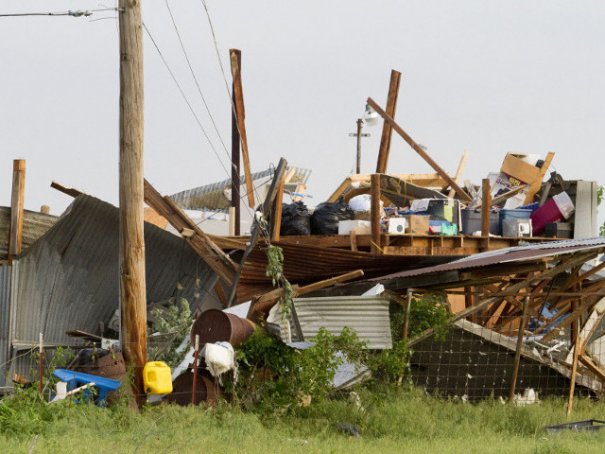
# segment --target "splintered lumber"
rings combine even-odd
[[[510,389],[509,394],[509,401],[513,401],[514,398],[520,363],[521,353],[523,346],[524,330],[525,330],[527,315],[529,304],[529,297],[525,297],[523,305],[523,310],[518,332],[517,342],[516,346],[514,363]]]
[[[213,235],[205,235],[209,238],[222,250],[245,250],[245,241],[231,238]],[[81,195],[86,195],[85,193],[74,188],[68,188],[53,180],[51,187],[70,196],[75,198]],[[163,229],[165,228],[165,225],[153,218],[159,217],[159,219],[164,219],[168,224],[168,220],[160,213],[151,207],[149,212],[154,214],[148,214],[146,218],[146,222],[153,224]],[[182,236],[190,235],[191,229],[185,228],[179,232]]]
[[[397,124],[394,119],[385,112],[372,98],[368,98],[367,102],[378,114],[382,116],[385,121],[389,123],[394,130],[432,167],[449,185],[463,201],[470,202],[471,198],[426,152]]]
[[[9,259],[17,257],[21,252],[22,248],[23,226],[24,199],[25,185],[25,175],[26,165],[25,160],[19,159],[13,160],[13,173],[11,199],[11,206],[10,229],[8,255]]]
[[[454,179],[454,181],[458,184],[460,184],[460,181],[462,177],[468,156],[468,152],[465,150],[462,155],[458,165]],[[455,195],[455,190],[451,189],[448,194],[448,197],[451,198]]]
[[[557,265],[550,269],[540,272],[509,286],[506,290],[506,294],[514,294],[522,289],[526,288],[534,282],[553,277],[564,271],[587,261],[596,256],[598,252],[592,251],[585,253],[575,254],[568,258],[562,261]],[[475,313],[483,310],[493,304],[500,302],[501,297],[491,297],[481,301],[472,307],[464,310],[452,317],[448,323],[452,324]],[[433,335],[434,329],[428,329],[415,338],[411,340],[409,345],[410,347]]]
[[[250,163],[245,122],[245,113],[242,82],[241,75],[241,51],[237,49],[230,49],[231,70],[233,79],[233,94],[234,104],[237,120],[237,124],[241,142],[241,147],[243,162],[247,195],[250,208],[255,208],[254,190],[250,167]]]
[[[234,263],[173,201],[167,197],[162,197],[160,193],[145,179],[144,186],[144,190],[145,202],[159,214],[167,219],[176,230],[181,233],[186,232],[184,239],[192,248],[228,286],[233,285],[236,266]],[[189,235],[192,230],[194,235]]]
[[[84,194],[84,193],[76,189],[66,187],[55,181],[52,181],[50,186],[55,189],[61,192],[74,198],[78,197],[80,195]]]
[[[579,325],[577,321],[574,322],[575,330],[573,330],[574,336],[574,340],[573,344],[574,352],[570,377],[570,383],[568,399],[567,407],[566,412],[569,417],[572,411],[575,388],[578,362],[580,351],[582,348],[580,341],[578,325]],[[581,299],[577,306],[582,306]]]
[[[380,197],[381,191],[380,186],[380,174],[373,174],[371,178],[371,222],[372,244],[372,253],[381,253],[381,243],[380,202]]]
[[[260,235],[266,231],[267,218],[269,218],[277,193],[279,182],[284,178],[287,166],[287,160],[281,157],[276,169],[269,189],[262,206],[262,216],[260,220],[255,216],[253,225],[251,235],[239,264],[236,268],[236,271],[228,300],[228,307],[231,307],[236,298],[237,287],[244,267],[247,259],[256,246]]]
[[[383,126],[376,170],[376,173],[386,173],[388,162],[392,133],[392,126],[386,121],[384,121]],[[400,83],[401,73],[393,69],[391,73],[386,108],[386,112],[391,118],[395,117],[398,95]]]
[[[283,206],[283,196],[286,177],[285,172],[280,178],[276,192],[272,216],[272,220],[271,241],[279,241],[280,237]]]
[[[489,238],[490,230],[490,220],[491,198],[490,183],[489,179],[482,179],[482,201],[483,203],[481,213],[481,233],[483,237]]]
[[[364,272],[360,269],[314,283],[306,286],[300,287],[296,285],[291,286],[293,298],[314,292],[331,286],[340,283],[356,279],[363,276]],[[256,314],[269,311],[284,295],[284,288],[277,288],[259,297],[252,302],[248,314],[248,318],[254,317]]]

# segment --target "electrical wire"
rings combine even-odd
[[[45,16],[58,17],[62,16],[81,17],[90,17],[93,13],[98,12],[117,11],[119,8],[100,8],[102,9],[82,10],[76,10],[74,11],[70,10],[66,11],[50,12],[43,12],[21,13],[6,13],[0,14],[0,17],[18,17],[41,16]]]
[[[164,0],[167,8],[176,34],[186,61],[200,97],[209,116],[215,131],[228,158],[230,158],[227,148],[219,131],[214,118],[210,110],[197,77],[196,76],[181,36],[172,11],[169,4],[169,0]]]
[[[143,26],[146,32],[159,55],[164,65],[168,71],[172,79],[188,107],[201,131],[206,139],[208,144],[215,155],[226,174],[229,178],[230,175],[228,171],[201,122],[198,116],[193,108],[182,87],[178,81],[175,75],[152,35],[147,25],[143,22]]]

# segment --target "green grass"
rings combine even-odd
[[[542,428],[547,425],[566,421],[564,402],[560,400],[546,400],[538,405],[519,407],[488,401],[473,405],[428,397],[417,391],[394,390],[378,392],[362,390],[360,394],[363,410],[343,399],[315,403],[307,408],[298,408],[286,415],[260,416],[225,404],[213,409],[169,406],[149,407],[139,414],[122,407],[102,409],[87,405],[60,404],[52,407],[42,403],[23,403],[9,411],[0,403],[0,452],[103,453],[181,453],[194,452],[217,453],[357,453],[427,452],[506,453],[604,453],[605,432],[547,435]],[[580,399],[575,401],[575,408],[571,420],[590,419],[605,419],[605,404]],[[359,427],[362,437],[355,438],[342,434],[335,423],[352,423]]]

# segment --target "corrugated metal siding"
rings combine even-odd
[[[323,327],[333,334],[339,334],[345,326],[355,330],[361,340],[367,342],[368,348],[377,349],[392,348],[392,341],[390,329],[389,301],[379,296],[346,296],[340,297],[294,298],[294,307],[306,342],[318,334],[319,329]]]
[[[11,286],[11,275],[12,267],[7,265],[3,266],[0,266],[0,372],[3,371],[3,365],[8,361],[10,352],[10,338],[9,334],[10,318]],[[5,373],[0,373],[0,388],[5,386]]]
[[[118,307],[119,295],[119,280],[118,209],[93,197],[79,196],[58,223],[19,260],[19,282],[16,290],[18,303],[15,310],[13,344],[27,345],[37,341],[39,333],[43,333],[47,344],[73,345],[75,341],[65,335],[65,330],[80,329],[99,334],[99,324],[108,322],[111,316]],[[152,225],[146,223],[145,232],[147,296],[149,302],[164,300],[177,294],[186,298],[191,302],[197,293],[202,297],[211,293],[217,277],[182,239]],[[177,293],[177,284],[183,287]]]
[[[39,238],[45,233],[57,222],[58,218],[54,216],[26,210],[24,212],[22,246],[23,252],[28,248]],[[10,207],[0,207],[0,259],[6,259],[8,252],[8,244],[10,225]]]
[[[231,179],[227,179],[222,181],[191,189],[180,192],[169,197],[185,209],[198,209],[225,210],[229,208],[231,202],[230,196],[225,193],[231,189]],[[312,171],[296,167],[288,167],[288,170],[294,169],[295,173],[291,181],[298,182],[304,184]],[[252,180],[255,182],[254,187],[259,187],[257,180],[265,179],[270,180],[274,174],[274,169],[268,169],[260,172],[252,173]],[[243,184],[240,188],[240,193],[243,198],[246,194],[246,188]],[[245,181],[243,174],[240,178],[241,183]]]
[[[507,263],[532,261],[547,257],[569,254],[593,250],[601,250],[605,249],[605,238],[601,237],[583,240],[568,240],[560,241],[508,248],[472,255],[446,264],[414,270],[400,272],[383,276],[372,280],[380,281],[397,278],[418,276],[426,274],[451,271],[463,270]]]

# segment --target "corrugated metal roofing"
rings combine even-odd
[[[32,211],[24,210],[23,225],[22,250],[24,251],[53,226],[57,221],[59,217]],[[0,259],[6,259],[8,254],[8,244],[10,225],[10,207],[0,207]]]
[[[67,345],[75,342],[64,333],[69,329],[80,329],[99,334],[99,323],[107,324],[114,311],[118,308],[119,294],[119,251],[118,236],[119,216],[117,208],[92,197],[82,195],[76,199],[56,224],[18,260],[18,286],[16,292],[13,344],[30,344],[37,341],[40,332],[44,333],[45,343]],[[147,301],[160,301],[176,295],[185,297],[191,302],[196,294],[209,295],[216,280],[216,276],[182,239],[150,224],[145,224]]]
[[[345,326],[355,330],[361,340],[367,342],[368,348],[377,349],[386,349],[392,347],[389,313],[389,301],[379,296],[343,296],[338,297],[294,298],[294,305],[296,313],[304,338],[308,340],[316,336],[320,328],[324,328],[333,334],[339,334]]]
[[[10,338],[9,334],[10,318],[11,284],[11,275],[12,267],[8,265],[0,266],[0,368],[8,361],[10,353]],[[0,388],[5,385],[5,374],[0,373]]]
[[[199,209],[222,210],[228,209],[231,204],[229,192],[231,187],[231,179],[227,179],[222,181],[187,190],[175,194],[169,197],[182,207],[188,209]],[[288,171],[292,168],[295,172],[290,182],[305,184],[311,172],[310,170],[296,167],[288,167]],[[258,172],[252,174],[252,179],[255,183],[254,186],[259,187],[258,180],[266,179],[269,181],[272,177],[274,172],[273,168]],[[246,192],[246,188],[242,185],[240,188],[240,193],[243,197]],[[240,178],[241,183],[245,181],[243,174]]]
[[[397,278],[418,276],[433,273],[462,270],[500,264],[518,262],[526,262],[538,260],[542,258],[592,250],[605,249],[605,237],[580,240],[567,240],[513,247],[476,254],[448,263],[440,265],[408,271],[405,271],[387,275],[374,279],[380,281]]]

